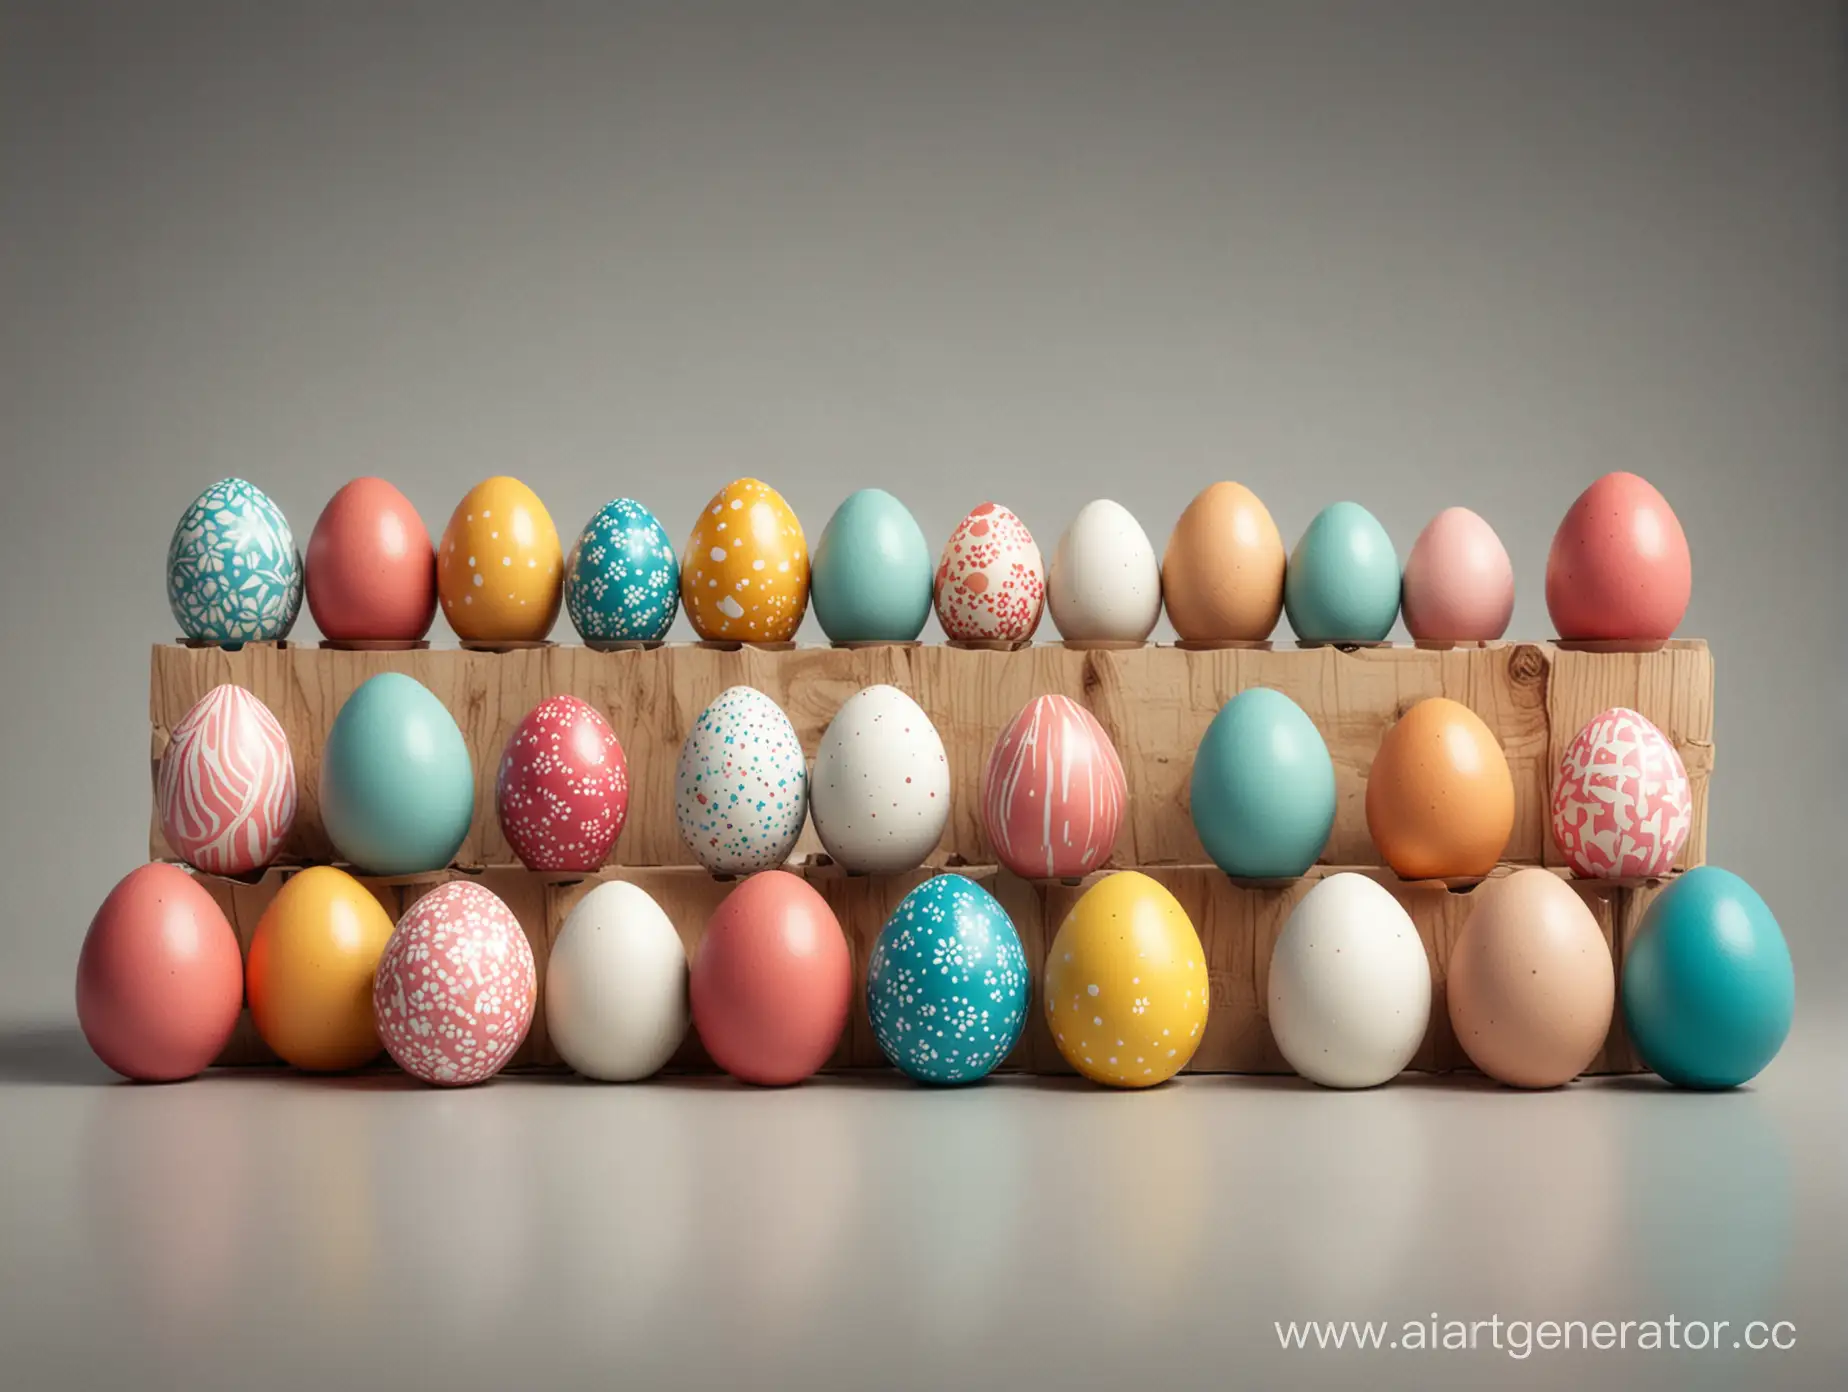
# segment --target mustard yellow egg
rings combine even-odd
[[[379,961],[394,929],[392,916],[368,888],[341,870],[320,865],[290,876],[262,915],[253,934],[246,967],[246,995],[259,1036],[286,1062],[303,1070],[334,1071],[359,1067],[378,1055],[381,1045],[373,1017],[373,985]]]
[[[1201,942],[1183,907],[1164,886],[1140,872],[1128,871],[1108,875],[1083,894],[1066,917],[1053,942],[1044,972],[1044,1010],[1057,1047],[1076,1071],[1095,1082],[1133,1089],[1166,1081],[1187,1064],[1203,1039],[1208,1011],[1208,976]]]
[[[784,499],[771,486],[750,477],[727,484],[706,506],[694,528],[681,562],[681,594],[683,606],[696,631],[708,641],[779,642],[794,638],[808,603],[810,562],[801,523]]]
[[[438,549],[438,591],[444,614],[455,633],[466,642],[540,642],[549,636],[560,607],[563,583],[563,556],[557,530],[543,503],[531,489],[515,478],[499,476],[480,483],[463,498],[451,517]]]

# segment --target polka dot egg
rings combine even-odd
[[[729,484],[710,501],[695,526],[685,552],[680,577],[682,602],[695,629],[707,641],[780,642],[794,638],[808,604],[810,569],[803,529],[793,510],[773,487],[748,477]]]
[[[951,641],[1016,642],[1029,640],[1040,622],[1045,596],[1044,570],[1038,546],[1020,519],[1005,507],[987,501],[972,511],[953,531],[940,558],[935,585],[935,606],[945,634]]]
[[[236,648],[246,642],[281,640],[288,635],[298,615],[303,595],[303,564],[288,522],[276,504],[259,488],[237,477],[213,483],[186,509],[172,535],[167,560],[167,588],[171,611],[187,640]]]
[[[1579,876],[1591,878],[1654,877],[1667,874],[1685,844],[1691,828],[1692,801],[1689,781],[1677,749],[1655,725],[1633,709],[1612,708],[1595,717],[1578,733],[1563,758],[1554,787],[1551,825],[1556,845]]]
[[[679,603],[679,565],[664,527],[647,507],[631,499],[619,498],[606,504],[590,521],[574,547],[566,567],[563,597],[572,622],[587,645],[662,640],[671,628]]]
[[[715,873],[742,875],[782,866],[794,849],[806,818],[808,797],[806,761],[796,732],[787,715],[767,696],[752,687],[738,686],[725,691],[700,713],[683,744],[676,774],[675,794],[677,822],[683,839],[700,863]]]
[[[563,581],[562,551],[554,522],[536,494],[517,478],[495,477],[480,483],[465,496],[452,515],[438,549],[438,591],[444,614],[457,636],[466,642],[538,642],[548,638],[560,607]]]

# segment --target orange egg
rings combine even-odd
[[[287,1063],[304,1070],[335,1071],[359,1067],[378,1055],[382,1046],[374,1022],[373,991],[376,968],[395,927],[391,915],[366,887],[344,871],[322,865],[291,876],[264,911],[253,934],[246,969],[246,989],[253,1022],[266,1044]]]
[[[563,554],[554,522],[536,494],[517,479],[501,476],[481,482],[467,494],[452,515],[438,549],[438,590],[444,613],[453,630],[464,642],[540,642],[548,637],[560,608],[563,582]]]
[[[785,500],[770,485],[745,477],[726,486],[707,505],[696,524],[681,561],[681,595],[684,608],[698,634],[708,641],[781,642],[794,637],[806,610],[809,590],[809,557],[801,524]]]
[[[1473,877],[1489,874],[1500,858],[1512,833],[1515,807],[1512,775],[1494,732],[1469,708],[1446,698],[1429,698],[1414,705],[1387,733],[1374,759],[1367,783],[1366,812],[1370,833],[1387,864],[1405,879]]]
[[[1287,557],[1280,534],[1266,506],[1244,485],[1227,481],[1212,484],[1192,501],[1176,523],[1162,560],[1161,584],[1170,620],[1183,641],[1206,642],[1255,641],[1269,638],[1282,609]]]

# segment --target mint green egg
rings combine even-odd
[[[1285,585],[1285,605],[1290,624],[1300,641],[1311,643],[1367,643],[1385,640],[1397,618],[1401,595],[1401,569],[1389,535],[1373,515],[1358,504],[1343,501],[1332,504],[1316,516],[1288,558]]]
[[[338,854],[363,874],[397,875],[442,869],[448,865],[466,837],[474,810],[474,775],[467,745],[451,713],[434,694],[413,678],[397,673],[382,673],[364,682],[342,706],[329,730],[319,784],[322,820]]]
[[[1309,716],[1291,698],[1269,688],[1251,688],[1226,703],[1209,726],[1196,753],[1191,780],[1191,814],[1197,832],[1212,861],[1230,876],[1255,879],[1286,879],[1303,875],[1323,852],[1336,816],[1336,777],[1325,741]]]
[[[907,508],[894,496],[880,489],[862,489],[847,497],[829,520],[812,555],[810,599],[823,630],[833,642],[912,641],[918,637],[930,612],[932,601],[932,558],[923,533]]]

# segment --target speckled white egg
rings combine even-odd
[[[1111,500],[1101,499],[1087,503],[1062,537],[1054,553],[1047,580],[1047,603],[1059,632],[1065,640],[1100,641],[1145,641],[1159,619],[1162,603],[1160,566],[1147,534],[1127,508]]]
[[[940,842],[949,814],[950,774],[943,743],[928,716],[913,699],[894,686],[878,685],[860,691],[843,704],[818,745],[810,798],[816,829],[828,853],[849,871],[860,873],[895,873],[918,867]]]
[[[611,881],[596,886],[573,907],[559,931],[548,960],[545,988],[547,1033],[565,1063],[584,1076],[603,1081],[631,1081],[649,1077],[666,1064],[680,1044],[688,1027],[688,958],[677,929],[655,899],[633,882]]]
[[[792,722],[776,703],[755,688],[740,686],[727,689],[699,715],[683,744],[676,774],[676,813],[680,834],[699,862],[714,873],[741,875],[782,866],[788,858],[801,834],[808,803],[808,782],[803,752]]]

